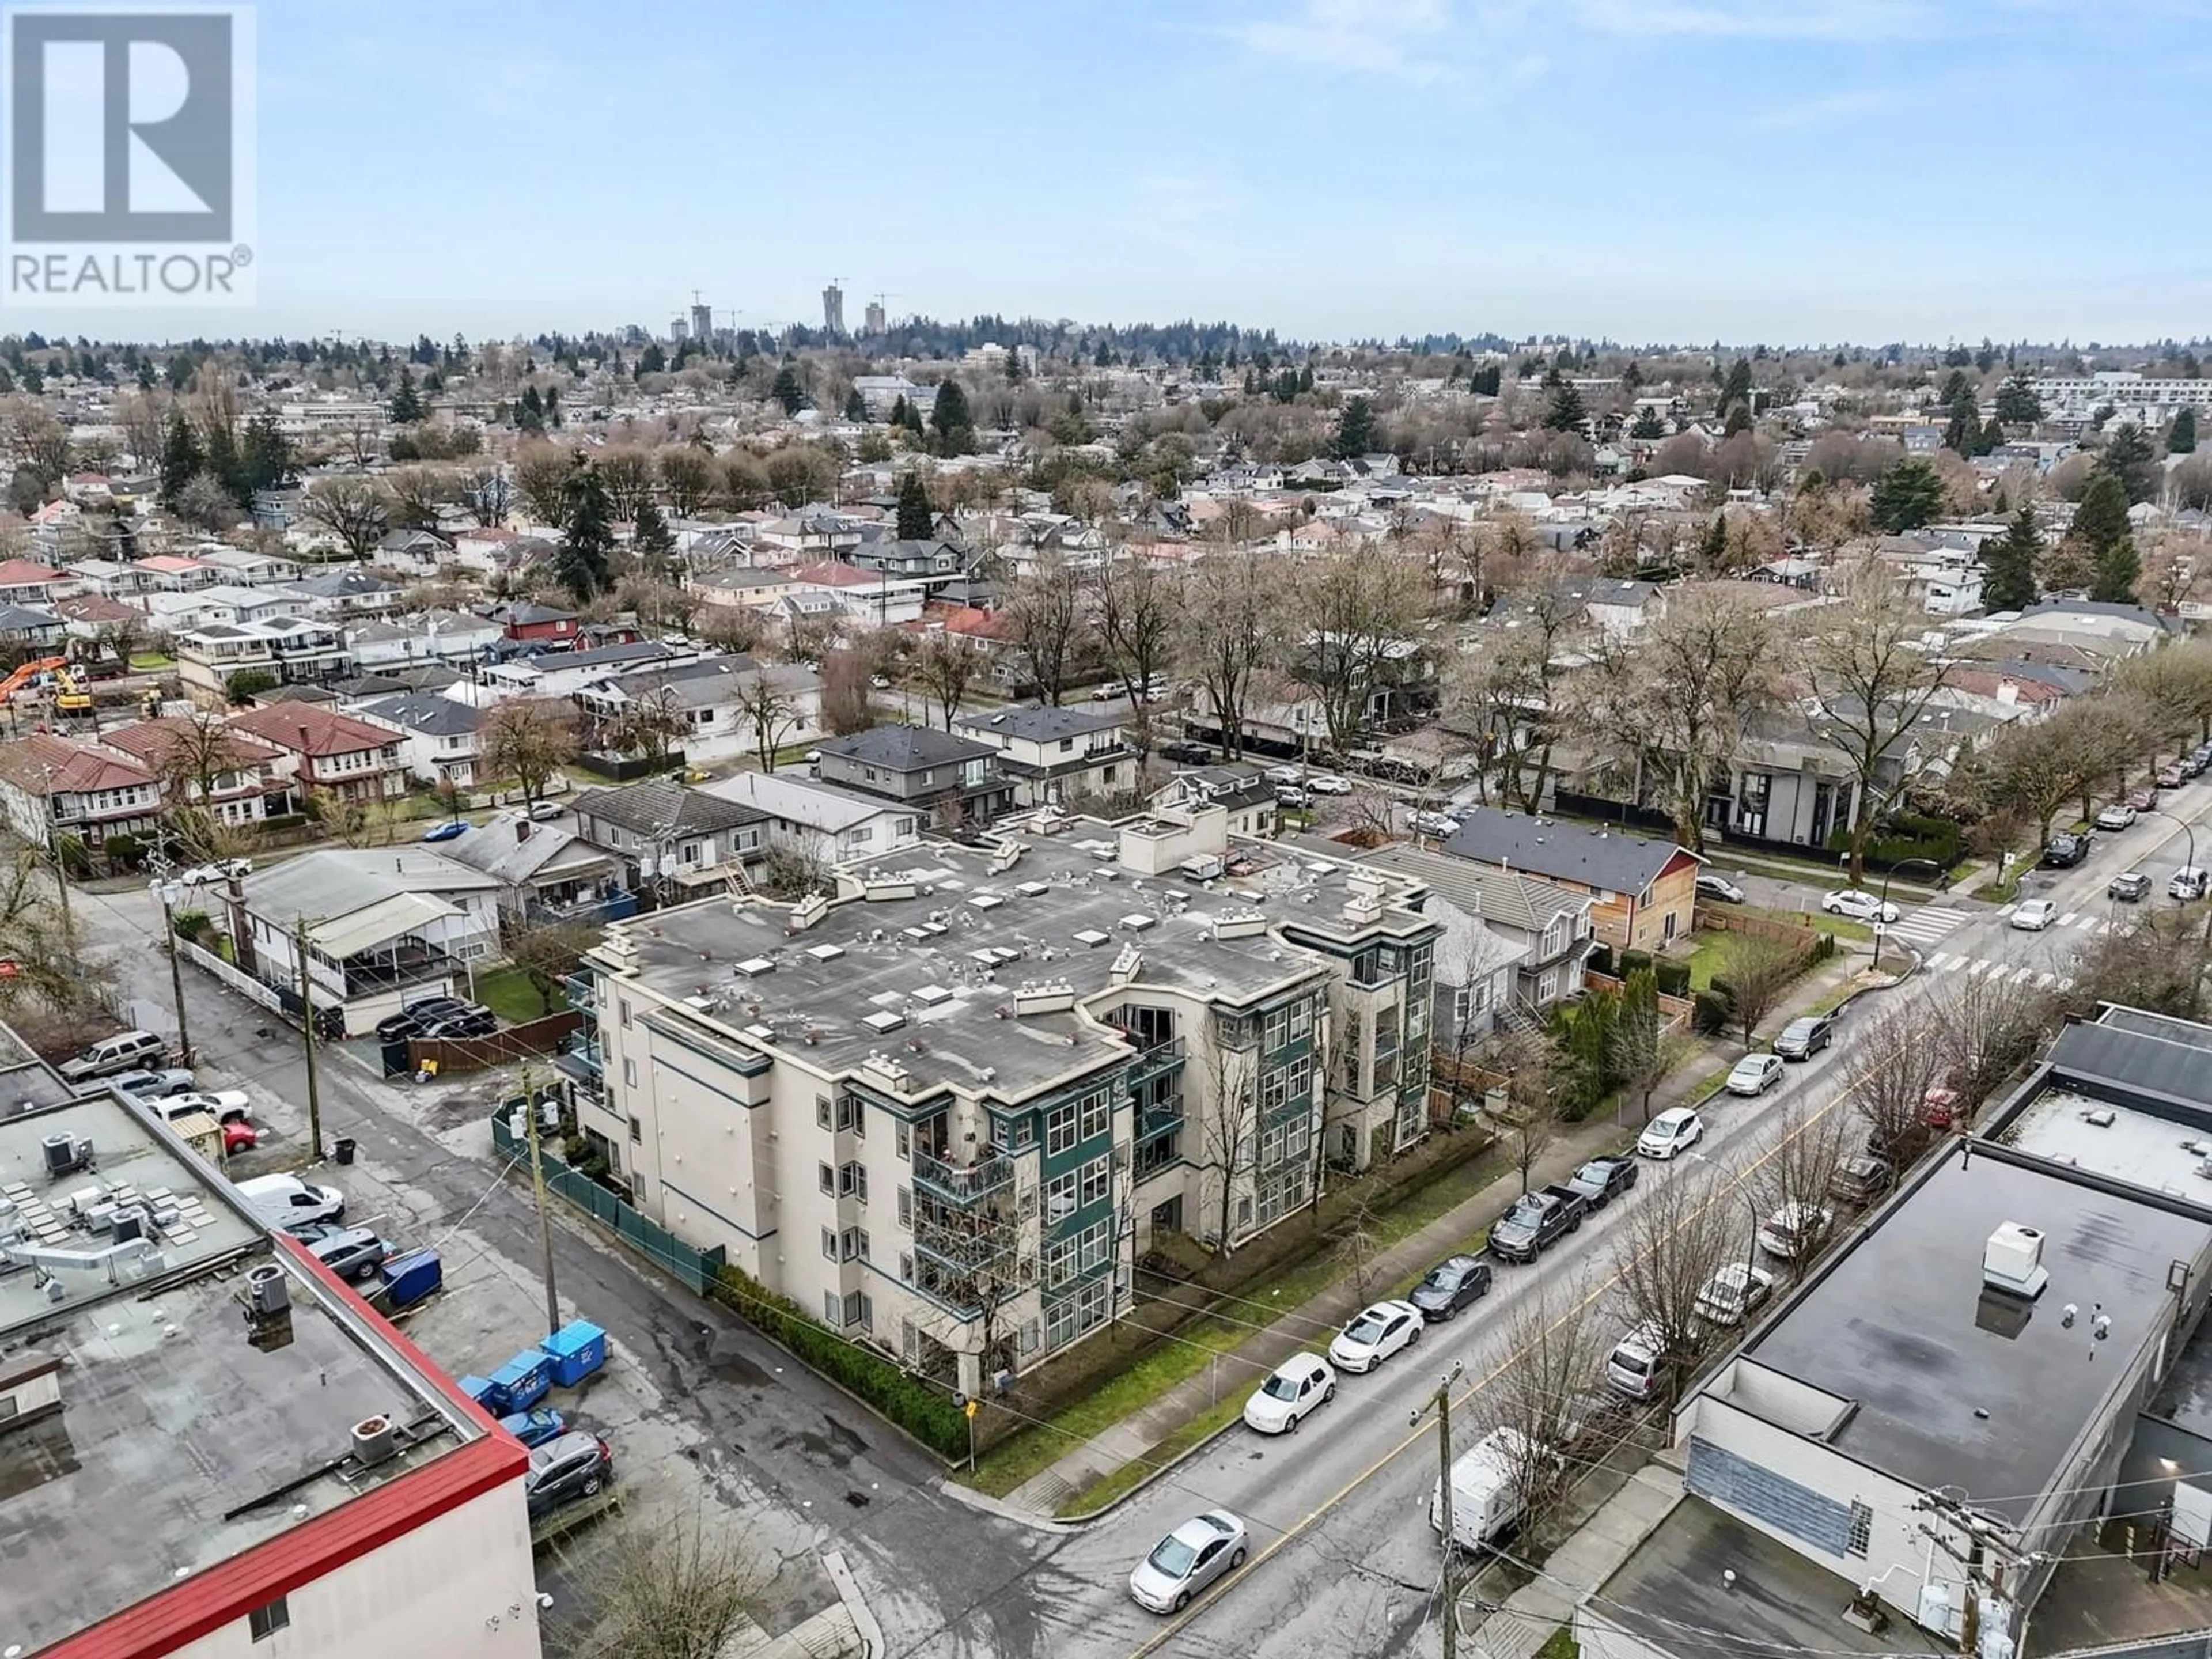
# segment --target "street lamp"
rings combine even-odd
[[[2144,811],[2167,818],[2183,830],[2187,838],[2185,856],[2187,866],[2192,869],[2198,868],[2194,848],[2194,823],[2163,809],[2153,807]],[[2212,915],[2208,915],[2206,934],[2207,941],[2212,941]],[[2176,895],[2177,910],[2184,908],[2188,901]]]
[[[1875,950],[1873,967],[1878,970],[1886,921],[1890,880],[1899,870],[1909,866],[1924,866],[1941,878],[1943,867],[1940,861],[1923,857],[1911,857],[1892,863],[1885,871],[1880,891],[1875,933]]]
[[[1757,1196],[1750,1189],[1744,1176],[1730,1174],[1727,1168],[1702,1152],[1692,1149],[1686,1156],[1715,1170],[1717,1178],[1726,1182],[1746,1203],[1751,1219],[1750,1243],[1746,1259],[1747,1270],[1756,1265],[1758,1259],[1758,1234],[1761,1222]],[[1748,1280],[1747,1280],[1747,1299],[1748,1296]]]
[[[168,956],[178,1032],[179,1065],[189,1067],[192,1063],[173,908],[185,893],[184,884],[171,879],[149,883],[149,888],[161,905],[164,921],[164,943]]]

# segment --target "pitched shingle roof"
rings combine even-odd
[[[936,730],[890,724],[852,735],[824,741],[819,747],[824,756],[836,756],[902,772],[928,769],[991,756],[995,752],[988,745]]]
[[[1673,842],[1506,811],[1477,805],[1462,812],[1461,829],[1444,842],[1445,853],[1480,863],[1633,895],[1648,887],[1680,849]]]
[[[765,821],[765,812],[663,779],[649,779],[626,786],[586,790],[574,799],[574,810],[579,818],[599,820],[641,835],[708,834]]]

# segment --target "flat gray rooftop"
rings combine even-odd
[[[109,1096],[0,1121],[0,1179],[24,1217],[73,1215],[64,1200],[83,1188],[130,1182],[143,1194],[163,1188],[189,1225],[158,1230],[161,1266],[112,1285],[104,1269],[57,1269],[63,1300],[49,1300],[29,1267],[0,1266],[0,1374],[58,1359],[61,1408],[0,1434],[0,1581],[7,1583],[4,1638],[36,1650],[452,1452],[482,1431],[381,1334],[366,1311],[276,1247],[219,1176]],[[416,1429],[398,1458],[369,1470],[346,1462],[354,1423],[380,1413]],[[248,1269],[273,1261],[284,1271],[290,1310],[276,1320],[248,1322],[242,1294]],[[41,1137],[62,1129],[93,1140],[99,1169],[49,1181],[38,1158]],[[107,1241],[85,1225],[62,1221],[58,1248],[91,1250]]]
[[[626,925],[642,980],[710,1018],[775,1047],[810,1043],[830,1066],[856,1066],[873,1051],[897,1059],[921,1088],[977,1085],[989,1069],[993,1091],[1014,1099],[1108,1062],[1124,1046],[1072,1012],[1001,1017],[1024,982],[1063,982],[1086,1001],[1115,985],[1115,962],[1131,948],[1139,958],[1128,984],[1136,1000],[1147,984],[1245,1006],[1314,976],[1318,963],[1263,932],[1219,939],[1217,926],[1238,915],[1324,929],[1339,927],[1351,890],[1346,866],[1237,844],[1249,872],[1203,888],[1174,875],[1140,878],[1117,866],[1114,830],[1089,821],[1052,837],[1016,834],[1024,855],[1009,869],[991,870],[991,848],[929,843],[868,866],[877,883],[912,882],[914,896],[840,902],[814,927],[792,936],[787,907],[718,899],[658,913]],[[905,1023],[896,1030],[871,1029],[867,1018],[896,1015]],[[1412,915],[1398,920],[1425,932],[1430,925]]]
[[[1953,1148],[1928,1178],[1837,1260],[1745,1352],[1744,1358],[1851,1401],[1858,1407],[1831,1442],[1843,1454],[1923,1488],[1955,1484],[1991,1510],[2019,1518],[2033,1504],[2002,1500],[2040,1491],[2097,1413],[2124,1368],[2162,1326],[2172,1301],[2165,1284],[2172,1261],[2199,1264],[2212,1240],[2212,1226],[2065,1177]],[[2042,1231],[2050,1285],[2021,1322],[2016,1300],[1984,1291],[1980,1268],[1988,1236],[2007,1220]],[[2108,1340],[2094,1342],[2088,1322],[2097,1305],[2113,1321]],[[2072,1329],[2061,1327],[2061,1310],[2071,1302],[2081,1310]]]
[[[1952,1651],[1904,1619],[1892,1616],[1888,1628],[1877,1636],[1860,1630],[1838,1616],[1857,1588],[1754,1528],[1742,1525],[1699,1498],[1685,1497],[1592,1598],[1591,1610],[1670,1652],[1685,1655],[1730,1653],[1941,1654]]]
[[[2200,1166],[2212,1170],[2212,1133],[2160,1115],[2053,1085],[2038,1095],[2003,1128],[2001,1139],[2019,1150],[2200,1206],[2212,1206],[2212,1175],[2199,1173]]]

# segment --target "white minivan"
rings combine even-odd
[[[1606,1361],[1604,1375],[1607,1384],[1616,1392],[1636,1401],[1649,1400],[1660,1391],[1668,1364],[1662,1336],[1656,1328],[1647,1324],[1634,1328],[1612,1350]]]
[[[285,1228],[300,1222],[333,1222],[343,1218],[346,1200],[337,1189],[305,1182],[294,1175],[277,1173],[254,1176],[237,1183],[237,1190],[270,1225]]]

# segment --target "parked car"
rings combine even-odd
[[[465,834],[469,827],[465,821],[456,819],[433,827],[421,836],[421,841],[427,843],[438,843],[454,840]]]
[[[1808,1060],[1814,1054],[1832,1045],[1836,1019],[1832,1013],[1800,1017],[1789,1022],[1776,1039],[1773,1046],[1774,1053],[1786,1060]]]
[[[1279,806],[1304,809],[1311,805],[1312,797],[1305,788],[1293,786],[1277,786],[1273,791],[1274,799]]]
[[[191,1091],[196,1087],[197,1075],[189,1068],[168,1067],[134,1070],[116,1074],[106,1080],[112,1087],[126,1095],[143,1099],[160,1099]]]
[[[2063,832],[2053,836],[2043,849],[2039,861],[2045,867],[2061,868],[2072,867],[2080,864],[2091,850],[2091,837],[2087,834]]]
[[[1746,1054],[1731,1068],[1724,1085],[1727,1093],[1755,1098],[1782,1081],[1784,1074],[1784,1063],[1780,1055],[1773,1053]]]
[[[1284,764],[1268,768],[1263,775],[1272,785],[1293,786],[1301,784],[1304,778],[1304,769],[1295,765]]]
[[[2036,898],[2020,902],[2009,919],[2009,926],[2015,930],[2041,932],[2050,927],[2058,916],[2058,907],[2054,901],[2045,898]]]
[[[1424,1322],[1420,1310],[1407,1301],[1383,1300],[1370,1305],[1348,1323],[1329,1344],[1328,1358],[1340,1370],[1357,1373],[1370,1371],[1392,1355],[1419,1341]]]
[[[1692,1109],[1677,1107],[1662,1112],[1640,1133],[1636,1149],[1639,1155],[1662,1161],[1671,1160],[1696,1144],[1702,1138],[1704,1127],[1700,1115]]]
[[[1727,903],[1740,904],[1746,902],[1746,892],[1741,886],[1728,878],[1715,872],[1707,872],[1698,874],[1694,884],[1698,896],[1710,897]]]
[[[561,802],[541,799],[531,802],[527,812],[528,819],[533,822],[545,822],[556,819],[562,816],[565,809]]]
[[[1647,1323],[1633,1328],[1609,1353],[1605,1364],[1604,1379],[1609,1389],[1632,1400],[1646,1400],[1656,1395],[1673,1366],[1659,1326]]]
[[[1334,1374],[1325,1358],[1303,1351],[1280,1363],[1248,1401],[1242,1414],[1245,1424],[1257,1431],[1268,1434],[1294,1433],[1302,1419],[1334,1399],[1336,1390]]]
[[[1456,833],[1461,827],[1460,820],[1441,812],[1414,811],[1409,815],[1408,824],[1418,834],[1443,837],[1447,837]]]
[[[1306,787],[1312,793],[1340,796],[1351,794],[1354,789],[1352,784],[1344,778],[1322,775],[1316,775],[1307,779]]]
[[[2188,780],[2186,775],[2179,763],[2169,763],[2156,773],[2154,781],[2162,789],[2177,788]]]
[[[392,1247],[368,1227],[337,1227],[326,1230],[313,1240],[306,1241],[307,1249],[340,1278],[363,1281],[374,1277],[392,1252]]]
[[[2124,798],[2125,804],[2141,812],[2153,811],[2158,806],[2160,793],[2155,787],[2145,786],[2129,791]]]
[[[1214,752],[1211,745],[1193,741],[1173,740],[1159,744],[1158,752],[1164,760],[1189,764],[1202,764],[1209,763],[1214,758]]]
[[[1568,1185],[1555,1184],[1521,1195],[1511,1209],[1493,1225],[1489,1237],[1492,1253],[1508,1261],[1531,1262],[1559,1240],[1578,1230],[1589,1206],[1588,1198]]]
[[[497,1017],[486,1010],[476,1009],[465,1012],[443,1016],[425,1024],[417,1035],[430,1040],[456,1040],[487,1036],[495,1034],[498,1028]]]
[[[216,1118],[219,1123],[249,1122],[251,1116],[249,1098],[243,1091],[198,1091],[188,1089],[167,1095],[161,1101],[165,1113],[171,1117],[195,1112],[204,1112]]]
[[[422,1034],[427,1027],[442,1019],[482,1011],[478,1006],[447,995],[438,994],[404,1005],[400,1012],[386,1017],[374,1028],[378,1039],[387,1042]]]
[[[1711,1323],[1724,1327],[1737,1326],[1765,1303],[1773,1290],[1775,1281],[1772,1273],[1746,1261],[1726,1263],[1701,1288],[1694,1304],[1695,1315]]]
[[[1584,1195],[1592,1208],[1601,1208],[1616,1197],[1626,1194],[1636,1185],[1640,1168],[1632,1158],[1602,1158],[1584,1164],[1566,1183]]]
[[[1245,1523],[1227,1510],[1212,1510],[1183,1522],[1160,1541],[1132,1573],[1129,1582],[1130,1595],[1140,1606],[1158,1613],[1179,1613],[1195,1597],[1226,1573],[1243,1565],[1249,1553]]]
[[[2208,769],[2208,758],[2201,750],[2191,751],[2179,757],[2174,764],[2186,779],[2196,779]]]
[[[2185,865],[2179,867],[2169,879],[2166,890],[2169,896],[2182,902],[2190,902],[2204,898],[2209,884],[2212,884],[2212,874],[2203,866]]]
[[[2103,830],[2121,830],[2130,827],[2138,820],[2137,810],[2124,802],[2116,802],[2101,809],[2096,816],[2094,822],[2097,828]]]
[[[533,1448],[557,1438],[567,1431],[567,1419],[557,1410],[540,1407],[502,1417],[499,1421],[499,1427],[511,1434],[526,1448]]]
[[[64,1081],[73,1084],[88,1082],[156,1064],[167,1055],[167,1044],[161,1036],[142,1030],[130,1030],[112,1035],[91,1044],[77,1056],[62,1063],[58,1070]]]
[[[2135,870],[2116,877],[2107,884],[2106,896],[2114,901],[2131,903],[2140,902],[2150,893],[2152,883],[2148,874]]]
[[[236,857],[192,866],[179,872],[176,878],[178,882],[189,887],[221,884],[234,877],[241,878],[252,872],[254,866],[251,858]]]
[[[1493,1277],[1490,1264],[1475,1255],[1454,1255],[1434,1266],[1407,1297],[1427,1322],[1446,1321],[1489,1292]]]
[[[603,1437],[577,1430],[565,1433],[532,1449],[525,1477],[527,1516],[533,1521],[576,1499],[595,1495],[613,1479],[611,1450]]]
[[[1839,1202],[1862,1207],[1887,1190],[1892,1181],[1891,1166],[1884,1160],[1869,1154],[1858,1154],[1842,1158],[1828,1183],[1828,1195]]]
[[[296,1222],[337,1222],[343,1218],[346,1199],[335,1189],[307,1182],[290,1174],[266,1174],[237,1182],[237,1189],[252,1207],[274,1224],[283,1227]]]
[[[1794,1261],[1818,1249],[1833,1223],[1833,1212],[1826,1208],[1790,1200],[1781,1206],[1762,1223],[1756,1237],[1760,1249],[1777,1259]]]
[[[1894,923],[1900,919],[1901,912],[1896,904],[1863,890],[1846,889],[1832,891],[1824,896],[1820,905],[1824,911],[1853,920],[1868,922]]]

